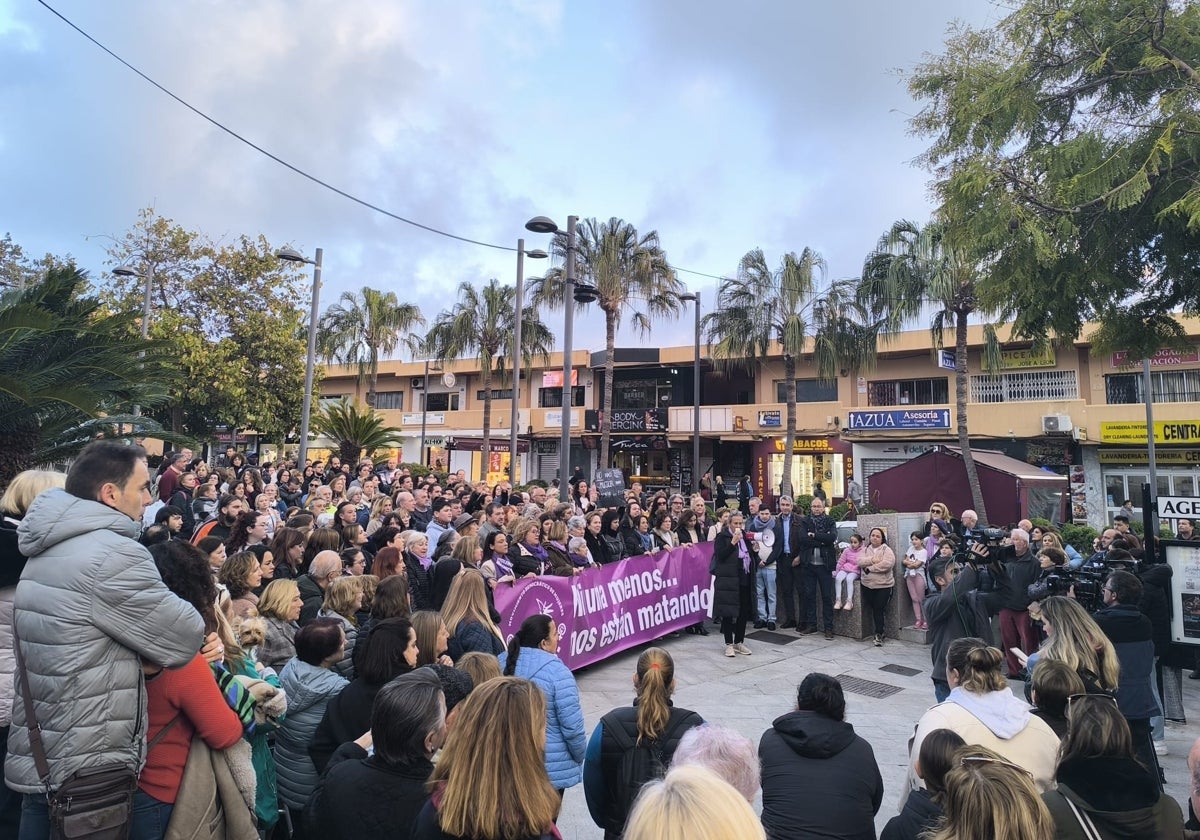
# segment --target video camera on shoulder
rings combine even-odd
[[[976,542],[986,547],[1000,547],[1009,534],[1005,529],[990,527],[977,527],[964,531],[964,542],[968,551]]]

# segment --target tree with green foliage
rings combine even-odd
[[[377,451],[400,445],[402,433],[400,429],[386,425],[382,415],[369,406],[360,411],[348,398],[344,397],[325,406],[313,415],[311,422],[313,431],[336,442],[343,463],[355,464],[362,457],[373,457]]]
[[[218,425],[252,430],[279,442],[298,428],[303,394],[308,290],[301,270],[274,257],[274,248],[262,237],[241,236],[229,243],[217,243],[148,209],[141,212],[133,228],[114,241],[108,252],[113,265],[133,265],[141,274],[153,270],[150,336],[163,342],[181,374],[166,404],[155,410],[154,417],[173,430],[200,438],[209,437]],[[114,276],[108,278],[101,292],[115,310],[141,314],[146,282],[140,277]]]
[[[934,346],[939,349],[944,346],[944,333],[947,328],[954,330],[956,431],[975,508],[982,522],[988,522],[986,507],[968,435],[968,383],[967,364],[969,319],[981,313],[978,284],[979,267],[964,250],[955,248],[948,240],[945,224],[932,223],[922,227],[907,221],[897,221],[881,238],[864,263],[862,280],[858,289],[858,298],[873,318],[878,319],[887,335],[897,333],[932,307],[931,330]],[[999,368],[999,346],[993,322],[984,323],[985,343],[983,368],[991,371]]]
[[[1146,358],[1162,347],[1185,341],[1175,314],[1200,311],[1200,28],[1200,4],[1186,0],[1024,0],[990,29],[954,28],[942,52],[919,65],[910,78],[910,91],[923,105],[911,126],[932,142],[923,159],[938,179],[935,186],[945,217],[960,220],[948,233],[979,267],[978,288],[982,308],[1013,306],[1015,335],[1040,341],[1076,339],[1088,319],[1100,322],[1102,328],[1089,338],[1097,348],[1129,350],[1133,358]]]
[[[798,255],[792,251],[784,255],[777,270],[771,269],[761,248],[747,253],[740,261],[736,277],[722,280],[714,311],[704,317],[701,323],[717,368],[731,374],[782,353],[785,372],[786,427],[781,495],[792,495],[791,477],[796,426],[796,381],[798,365],[809,356],[819,379],[834,383],[843,372],[869,370],[874,366],[879,325],[869,322],[865,308],[857,301],[855,279],[825,283],[826,263],[820,254],[806,248]]]
[[[12,240],[11,234],[7,233],[0,240],[0,291],[13,288],[21,288],[40,281],[49,271],[70,269],[74,268],[71,256],[61,257],[47,253],[40,259],[32,259],[26,256],[22,247]]]
[[[425,344],[434,358],[442,362],[473,356],[480,367],[484,407],[482,427],[482,478],[486,476],[490,451],[492,390],[493,377],[504,374],[506,367],[516,372],[516,366],[510,357],[516,325],[515,287],[501,285],[494,278],[479,289],[467,282],[460,283],[456,305],[439,315],[426,337]],[[537,307],[530,305],[522,310],[522,358],[519,363],[531,371],[534,355],[548,361],[553,335],[537,315]]]
[[[615,337],[622,318],[627,317],[640,336],[648,336],[654,318],[677,317],[683,307],[678,296],[685,290],[668,262],[656,231],[640,234],[633,225],[615,217],[602,224],[593,218],[584,220],[577,230],[576,255],[576,276],[597,288],[597,304],[605,314],[606,354],[600,425],[601,436],[599,460],[602,469],[610,466],[609,454],[612,415]],[[564,305],[564,267],[555,267],[531,285],[531,299],[539,306],[558,308]],[[560,230],[552,240],[552,253],[557,258],[564,259],[567,249],[567,234]],[[566,470],[567,454],[561,453],[561,462]],[[563,412],[570,412],[570,406],[563,406]]]
[[[384,292],[364,286],[358,293],[344,292],[338,302],[328,308],[320,320],[317,341],[321,356],[327,361],[357,367],[359,384],[367,383],[366,404],[374,408],[380,357],[391,355],[415,327],[425,327],[425,320],[416,304],[400,303],[394,292]]]
[[[132,405],[153,406],[164,404],[176,376],[164,343],[139,339],[134,313],[109,312],[98,298],[87,295],[87,276],[73,267],[53,269],[42,278],[0,294],[0,488],[22,470],[69,459],[93,438],[133,434],[135,421],[144,433],[159,431],[156,422],[130,415]]]

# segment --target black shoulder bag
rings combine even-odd
[[[131,828],[133,801],[138,779],[137,773],[124,765],[111,765],[75,773],[55,791],[50,790],[50,771],[39,724],[35,714],[14,616],[13,627],[14,652],[32,752],[36,768],[47,795],[52,840],[73,840],[85,837],[95,840],[128,840]],[[169,725],[159,735],[165,734]]]

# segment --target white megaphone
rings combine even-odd
[[[755,543],[756,550],[761,561],[767,561],[771,555],[775,540],[775,535],[773,530],[766,530],[759,533],[758,538]]]

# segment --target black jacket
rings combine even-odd
[[[1049,809],[1058,830],[1056,836],[1068,840],[1087,837],[1067,803],[1068,798],[1093,821],[1102,838],[1128,838],[1132,840],[1175,840],[1183,837],[1183,816],[1179,806],[1169,795],[1161,792],[1155,779],[1134,759],[1103,757],[1084,759],[1071,759],[1060,764],[1056,773],[1057,789],[1045,792],[1042,797]]]
[[[978,573],[973,566],[965,565],[945,589],[928,593],[923,602],[923,612],[929,627],[932,663],[931,679],[946,681],[946,654],[951,643],[956,639],[978,636],[990,641],[990,628],[982,598],[976,590],[978,585]]]
[[[405,549],[402,553],[402,559],[406,568],[413,611],[433,609],[431,574],[422,566],[420,559]]]
[[[808,533],[804,528],[804,517],[792,512],[789,521],[787,546],[785,545],[784,532],[784,517],[780,515],[775,517],[774,534],[775,540],[770,561],[777,565],[791,565],[792,560],[799,556],[801,544],[801,533]]]
[[[1117,604],[1097,611],[1092,617],[1114,645],[1120,664],[1120,674],[1116,695],[1121,714],[1129,720],[1146,719],[1162,713],[1152,691],[1154,646],[1153,641],[1153,628],[1149,619],[1134,605]]]
[[[778,718],[762,737],[759,747],[762,775],[762,824],[770,840],[798,840],[810,837],[835,837],[847,840],[875,840],[874,816],[879,810],[883,795],[883,783],[872,748],[865,740],[855,734],[851,725],[814,712],[795,711]]]
[[[1018,558],[1010,548],[1003,560],[1003,574],[997,579],[997,587],[1000,594],[1000,607],[1018,611],[1027,610],[1031,601],[1027,587],[1036,582],[1041,572],[1040,566],[1034,554],[1030,551]]]
[[[934,801],[926,789],[917,789],[910,793],[900,814],[891,818],[880,835],[880,840],[921,840],[921,835],[933,828],[943,813],[941,806]]]
[[[439,822],[438,812],[431,799],[427,801],[418,816],[411,835],[393,835],[397,837],[409,837],[413,840],[475,840],[471,838],[460,838],[442,831]],[[557,834],[552,834],[548,831],[540,835],[531,835],[521,840],[556,840]]]
[[[740,611],[740,588],[749,587],[751,593],[750,604],[750,614],[745,617],[752,621],[756,615],[756,600],[753,596],[757,564],[757,555],[744,535],[742,540],[750,554],[749,572],[745,571],[743,563],[739,556],[737,545],[733,541],[731,532],[726,527],[715,537],[713,563],[715,580],[713,595],[713,617],[737,619]]]
[[[837,536],[836,523],[827,513],[817,516],[806,516],[801,519],[801,535],[800,539],[801,565],[808,565],[818,552],[821,564],[832,570],[836,563],[836,554],[835,545]],[[811,532],[813,537],[807,536]]]
[[[312,576],[306,573],[300,576],[296,581],[303,604],[299,620],[301,627],[315,619],[323,604],[325,594]]]
[[[328,701],[323,717],[316,730],[309,746],[309,754],[317,771],[323,773],[333,754],[339,746],[357,739],[370,729],[372,708],[375,697],[382,686],[367,682],[361,678],[355,678],[337,695]]]
[[[367,752],[355,743],[345,743],[336,750],[304,810],[306,836],[328,840],[357,840],[368,837],[409,837],[418,815],[429,797],[424,785],[434,768],[426,758],[405,766],[390,766],[376,756],[368,757]]]
[[[1155,656],[1162,657],[1167,655],[1171,642],[1171,583],[1173,571],[1169,565],[1163,563],[1147,566],[1139,577],[1143,585],[1143,594],[1139,604],[1139,609],[1150,621],[1153,628],[1153,639]]]
[[[616,558],[612,557],[609,547],[603,536],[603,532],[599,535],[593,534],[589,528],[585,532],[584,539],[590,553],[594,562],[602,565],[613,562]]]

